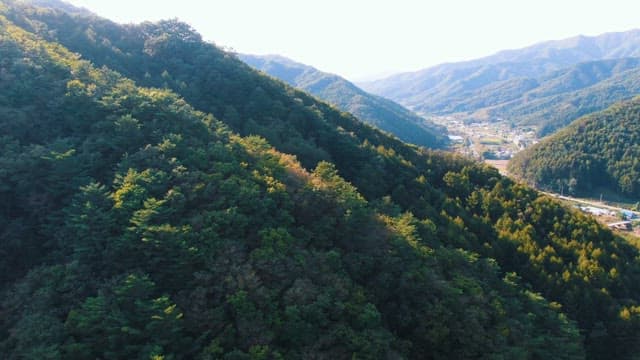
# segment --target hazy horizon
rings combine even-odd
[[[232,2],[185,0],[178,2],[126,1],[70,0],[69,3],[86,8],[103,17],[122,23],[149,21],[171,18],[177,18],[190,24],[207,40],[242,53],[258,55],[277,54],[317,68],[322,71],[338,74],[355,82],[380,78],[396,73],[414,71],[444,63],[470,60],[490,55],[502,50],[521,48],[545,41],[562,39],[580,35],[592,36],[608,32],[628,31],[638,27],[635,15],[640,6],[628,1],[613,0],[603,4],[573,1],[555,3],[550,0],[519,2],[492,0],[479,3],[462,0],[431,3],[409,0],[398,0],[393,2],[356,0],[347,2],[332,0],[320,2],[311,1],[277,0],[269,2],[238,0]]]

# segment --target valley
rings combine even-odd
[[[453,151],[478,160],[509,160],[518,152],[538,142],[536,126],[519,126],[509,121],[499,118],[493,121],[479,121],[462,115],[451,115],[449,116],[433,116],[428,118],[434,123],[446,127],[449,134],[450,147]]]

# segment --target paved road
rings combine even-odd
[[[583,204],[596,207],[601,208],[617,211],[631,211],[636,217],[640,217],[640,212],[631,210],[626,208],[622,208],[608,205],[598,201],[593,201],[565,196],[555,193],[538,190],[538,191],[551,197],[565,200]],[[493,164],[489,161],[484,161],[487,163],[499,169],[500,173],[505,176],[510,176],[506,170],[506,163],[502,169],[498,168],[495,164]]]
[[[556,198],[570,201],[584,204],[596,207],[601,208],[612,210],[620,212],[621,211],[630,211],[636,215],[640,217],[640,212],[631,210],[626,208],[622,208],[608,205],[598,201],[593,201],[564,196],[554,193],[540,191],[549,196]]]

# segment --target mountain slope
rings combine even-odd
[[[617,73],[613,73],[611,77],[602,80],[588,87],[537,98],[532,98],[522,101],[514,101],[508,104],[499,106],[487,112],[492,115],[499,114],[504,117],[517,119],[522,124],[534,124],[539,127],[538,134],[542,136],[552,133],[584,115],[605,109],[617,102],[629,99],[640,93],[640,67]],[[561,77],[558,82],[565,80]],[[530,94],[534,97],[538,94]]]
[[[435,125],[420,117],[398,104],[384,98],[366,93],[347,80],[335,75],[322,72],[310,66],[304,65],[279,56],[257,56],[240,54],[240,59],[255,68],[284,81],[295,87],[308,92],[336,106],[342,110],[351,113],[360,119],[380,129],[395,135],[401,140],[418,145],[430,147],[441,147],[446,144],[446,129]]]
[[[466,113],[476,117],[506,118],[517,124],[534,124],[546,129],[541,131],[542,135],[561,127],[587,112],[602,109],[637,92],[636,87],[628,87],[629,76],[638,83],[636,72],[621,78],[627,80],[627,84],[619,85],[625,87],[625,94],[611,92],[598,104],[585,109],[577,105],[574,92],[582,90],[581,97],[592,97],[589,88],[638,67],[638,45],[640,41],[640,30],[634,30],[629,32],[604,34],[596,37],[580,37],[543,43],[523,49],[504,51],[488,57],[472,61],[442,65],[412,73],[401,74],[377,81],[360,84],[365,90],[390,98],[418,112],[437,114]],[[578,107],[573,111],[563,111],[566,106]],[[545,103],[546,114],[537,104],[541,102]]]
[[[452,155],[410,147],[307,95],[256,72],[232,56],[205,42],[187,25],[174,21],[123,26],[98,18],[12,5],[3,10],[24,29],[8,26],[0,47],[2,154],[0,162],[2,301],[0,311],[0,352],[12,358],[119,358],[161,356],[182,358],[349,358],[583,358],[598,359],[631,357],[638,350],[639,250],[589,219],[528,188],[501,177],[497,171]],[[95,63],[96,67],[63,49],[61,42]],[[166,88],[141,88],[121,75],[131,76],[135,82]],[[269,140],[234,135],[227,127],[240,134],[257,134]],[[47,42],[24,30],[31,30],[53,41]]]
[[[563,184],[568,191],[583,195],[590,195],[595,188],[603,189],[635,199],[640,198],[640,165],[637,161],[640,157],[640,97],[630,101],[617,104],[604,111],[592,114],[574,122],[568,127],[530,148],[516,155],[509,165],[510,171],[527,181],[546,188],[557,189]]]
[[[247,358],[251,356],[344,358],[349,357],[468,357],[493,354],[521,353],[534,346],[533,340],[548,342],[553,354],[567,351],[566,345],[546,335],[549,330],[568,343],[570,357],[582,355],[576,328],[546,302],[499,278],[491,264],[445,248],[438,250],[414,241],[418,231],[409,215],[394,217],[376,214],[355,188],[338,176],[332,164],[322,162],[309,174],[292,157],[277,152],[260,138],[238,138],[212,117],[196,111],[169,90],[140,88],[107,69],[97,69],[55,44],[45,43],[0,19],[0,40],[4,80],[21,80],[1,89],[3,110],[16,116],[3,119],[2,158],[3,167],[2,182],[4,239],[21,233],[20,224],[37,233],[19,237],[24,246],[31,240],[48,242],[46,247],[35,245],[29,261],[36,266],[10,291],[3,293],[0,349],[7,359],[47,358]],[[30,251],[22,247],[11,249],[3,240],[3,268]],[[510,325],[533,336],[503,335],[501,329]],[[479,324],[474,339],[469,331],[472,318]],[[427,337],[431,331],[446,331],[447,335]],[[362,276],[364,272],[377,275],[367,282]],[[456,293],[474,294],[469,298],[452,297]],[[411,325],[431,323],[422,330]],[[40,206],[29,199],[39,195]]]

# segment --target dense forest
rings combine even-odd
[[[593,37],[580,37],[548,42],[521,49],[504,51],[488,57],[465,62],[445,64],[415,72],[395,75],[386,79],[360,84],[367,91],[390,98],[420,113],[441,115],[462,114],[475,119],[495,121],[501,118],[516,125],[536,126],[540,136],[548,135],[565,126],[583,115],[604,109],[619,101],[629,99],[640,92],[640,30],[621,33],[611,33]]]
[[[568,127],[517,155],[509,162],[509,169],[513,174],[537,186],[558,191],[562,188],[571,194],[592,195],[594,191],[606,191],[616,193],[635,201],[640,198],[640,97],[615,105],[604,111],[589,115],[573,123]]]
[[[419,116],[391,100],[367,93],[347,80],[338,76],[320,71],[310,66],[298,63],[278,55],[262,56],[239,54],[240,59],[253,67],[279,79],[297,88],[307,92],[356,116],[361,120],[396,136],[402,141],[432,148],[441,148],[447,145],[448,141],[446,128],[435,124]]]
[[[409,146],[308,95],[252,70],[233,56],[205,42],[188,25],[175,21],[122,26],[91,15],[34,7],[4,0],[0,4],[0,317],[0,354],[7,359],[346,359],[350,358],[437,359],[583,359],[631,358],[640,348],[640,276],[639,249],[588,218],[504,177],[494,169],[452,155]]]

